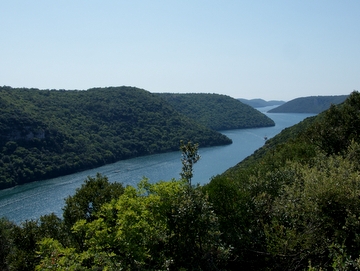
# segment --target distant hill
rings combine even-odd
[[[206,127],[178,112],[167,102],[159,96],[138,88],[125,87],[96,88],[85,91],[62,91],[4,87],[0,87],[0,189],[38,180],[60,176],[95,167],[127,158],[156,153],[179,150],[180,140],[197,142],[201,147],[228,144],[232,142],[228,137]]]
[[[339,104],[345,101],[348,95],[342,95],[338,96],[317,96],[303,97],[292,100],[286,103],[268,111],[270,113],[312,113],[316,114],[328,109],[331,104]]]
[[[238,100],[245,104],[249,105],[255,108],[257,108],[269,106],[280,105],[285,103],[285,101],[280,101],[276,100],[266,101],[262,99],[253,99],[249,100],[241,98],[238,98]]]
[[[265,115],[256,110],[250,106],[242,103],[238,100],[225,95],[213,94],[183,94],[161,93],[160,96],[161,97],[168,102],[177,110],[188,117],[207,127],[216,130],[239,129],[243,128],[266,127],[275,125],[274,121]]]

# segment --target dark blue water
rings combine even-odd
[[[144,177],[148,178],[152,183],[161,180],[169,180],[173,178],[178,178],[181,171],[181,152],[168,153],[141,157],[118,162],[94,169],[66,176],[48,180],[36,182],[0,191],[0,217],[5,216],[16,223],[29,219],[35,219],[41,216],[52,212],[61,217],[64,204],[64,198],[75,193],[75,189],[79,187],[88,176],[95,176],[97,172],[107,176],[111,182],[121,182],[125,185],[135,185]],[[264,144],[264,136],[270,138],[281,132],[284,128],[292,126],[312,114],[266,114],[276,122],[275,127],[221,131],[234,141],[232,145],[207,148],[200,148],[199,153],[201,158],[194,167],[194,172],[193,183],[205,184],[214,176],[223,172],[238,163]],[[263,108],[259,111],[264,111],[269,108]]]

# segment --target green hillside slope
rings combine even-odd
[[[95,167],[119,160],[142,155],[178,150],[180,140],[198,142],[201,147],[226,144],[230,144],[231,140],[225,136],[201,125],[179,113],[160,97],[140,89],[129,87],[105,88],[92,89],[85,91],[67,91],[24,89],[16,89],[8,87],[0,87],[0,189],[32,181],[63,175],[86,169]]]
[[[348,96],[346,95],[341,95],[339,96],[317,96],[303,97],[292,100],[273,109],[269,110],[269,113],[314,113],[316,114],[328,109],[332,104],[339,104],[345,101]]]
[[[234,129],[249,128],[275,126],[275,123],[270,118],[256,110],[250,106],[244,104],[237,100],[225,95],[213,94],[179,94],[161,93],[160,96],[168,102],[181,113],[214,130],[221,130]]]
[[[360,268],[360,93],[354,91],[345,102],[283,131],[272,139],[250,159],[213,178],[207,186],[191,186],[189,179],[164,181],[151,184],[146,180],[141,181],[138,188],[109,183],[106,177],[99,174],[94,178],[89,177],[73,196],[66,198],[63,220],[51,214],[34,221],[28,221],[19,226],[0,218],[0,235],[3,246],[1,267],[5,270],[20,266],[25,270],[90,270],[257,270],[270,271],[356,270]],[[197,156],[197,146],[190,144],[182,150],[183,159],[190,161]],[[192,164],[188,165],[182,173],[192,173]]]
[[[276,136],[266,142],[265,146],[237,165],[218,176],[214,177],[205,189],[218,217],[223,238],[229,246],[233,247],[233,255],[227,266],[228,270],[236,270],[240,267],[245,270],[343,270],[357,270],[360,266],[360,229],[359,225],[360,209],[360,94],[354,91],[344,103],[336,106],[332,105],[329,109],[315,117],[309,118],[294,126],[286,129]]]

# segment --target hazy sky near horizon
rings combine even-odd
[[[0,85],[46,89],[76,89],[83,90],[94,87],[119,86],[134,86],[153,92],[198,93],[215,93],[224,94],[237,98],[254,98],[290,100],[299,97],[318,95],[337,95],[348,94],[355,90],[360,90],[360,0],[307,0],[261,1],[163,0],[133,1],[111,0],[37,0],[33,1],[17,0],[3,0],[0,5]]]

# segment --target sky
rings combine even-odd
[[[0,0],[0,86],[48,89],[84,90],[95,87],[124,86],[133,86],[153,92],[190,93],[215,93],[228,95],[234,98],[277,100],[289,100],[300,97],[323,95],[344,95],[360,89],[360,0],[288,0],[284,1],[232,0],[151,0],[145,1],[129,0]]]

